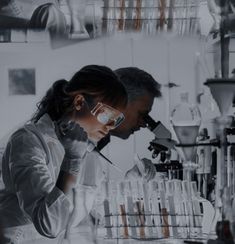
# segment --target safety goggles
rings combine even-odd
[[[95,107],[91,110],[91,114],[96,117],[99,122],[105,125],[108,125],[114,128],[118,127],[123,121],[125,119],[124,114],[108,105],[98,102]]]

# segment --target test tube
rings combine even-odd
[[[142,0],[136,0],[136,8],[135,10],[136,14],[134,27],[136,31],[137,29],[137,31],[141,30],[142,21],[141,18],[142,4]]]
[[[115,27],[113,23],[115,10],[114,5],[114,0],[107,0],[109,1],[108,4],[106,2],[106,9],[108,6],[108,8],[106,11],[107,12],[106,14],[107,22],[106,20],[107,24],[107,32],[108,34],[112,34],[114,33],[114,29]],[[103,10],[105,11],[105,9]]]
[[[232,187],[233,201],[235,205],[235,146],[232,146],[231,149],[232,153],[231,151],[232,156],[231,154],[232,162]]]
[[[134,0],[128,0],[128,7],[126,9],[126,26],[125,24],[126,30],[132,30],[133,28],[133,20]]]
[[[143,197],[144,197],[142,184],[144,183],[141,181],[137,181],[138,198],[138,200],[136,202],[137,212],[139,216],[139,224],[140,222],[139,232],[140,238],[144,239],[145,237],[145,221],[144,210],[144,206]]]
[[[146,221],[147,226],[146,229],[146,233],[148,238],[151,238],[153,235],[152,222],[151,218],[151,214],[150,201],[149,184],[144,179],[143,183],[144,205],[144,213]]]
[[[109,0],[104,0],[103,3],[104,1],[103,8],[103,14],[102,29],[103,33],[104,33],[106,34],[108,30],[108,18],[109,4]]]
[[[106,182],[103,182],[104,191],[105,195],[104,204],[105,223],[107,238],[111,238],[113,237],[112,233],[111,216],[110,208],[109,195],[109,188],[108,181],[104,181]]]
[[[142,24],[142,32],[148,34],[149,16],[150,17],[149,15],[151,10],[150,10],[149,6],[151,6],[151,2],[153,1],[149,0],[151,1],[142,1],[142,7],[143,11],[141,12],[143,12],[142,19],[143,17]]]
[[[187,226],[188,234],[187,232],[189,239],[192,236],[194,223],[193,220],[193,214],[192,201],[191,186],[190,181],[182,181],[183,196],[184,202],[185,210],[187,221]]]
[[[125,6],[126,8],[125,4],[125,0],[120,0],[120,5],[119,10],[120,8],[119,12],[120,11],[118,22],[118,30],[123,31],[125,28]]]
[[[176,213],[177,231],[179,238],[185,238],[187,237],[186,222],[186,215],[184,207],[184,201],[182,197],[182,185],[180,180],[175,180],[177,179],[173,180],[174,184],[174,195],[175,203]]]
[[[195,238],[202,237],[202,214],[200,208],[200,202],[198,198],[198,195],[197,186],[196,182],[191,182],[192,201],[193,210],[194,226],[193,230],[194,228],[193,234]]]
[[[119,196],[118,200],[119,202],[120,220],[121,226],[120,226],[122,230],[121,235],[124,238],[128,238],[129,235],[128,230],[127,214],[126,209],[125,203],[124,186],[124,182],[121,182],[119,185]]]
[[[172,181],[167,181],[166,184],[166,192],[169,205],[169,213],[170,217],[169,222],[171,227],[170,228],[170,236],[173,237],[177,238],[178,235],[177,230],[176,216],[175,201],[173,194],[174,194],[174,182]]]
[[[119,203],[117,186],[116,182],[111,181],[110,184],[110,191],[111,193],[110,198],[110,202],[112,217],[112,234],[113,238],[118,238],[120,237],[119,218]]]
[[[166,199],[165,193],[166,191],[165,187],[165,183],[164,181],[160,181],[159,183],[158,181],[160,193],[160,200],[161,210],[161,214],[163,226],[162,231],[164,239],[165,238],[169,238],[170,234],[169,230],[168,213]]]
[[[152,205],[153,219],[155,226],[155,228],[153,228],[153,234],[157,236],[158,238],[162,238],[163,237],[161,229],[161,223],[160,212],[160,208],[159,210],[160,204],[159,199],[160,199],[159,195],[159,191],[157,182],[155,181],[151,181],[151,195]]]
[[[135,220],[136,224],[137,234],[138,238],[145,238],[145,232],[144,228],[145,222],[144,223],[143,199],[143,194],[141,194],[141,190],[139,181],[131,181],[132,192],[133,196],[134,208]],[[143,193],[143,188],[142,191]]]
[[[131,237],[137,238],[136,223],[134,207],[133,196],[132,189],[132,185],[130,181],[128,181],[126,185],[127,193],[127,203],[128,219],[129,225],[130,227]]]

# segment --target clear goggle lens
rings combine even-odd
[[[125,119],[124,114],[117,110],[105,104],[99,102],[91,111],[91,114],[96,117],[99,122],[105,125],[108,125],[115,128],[119,126],[123,121]]]

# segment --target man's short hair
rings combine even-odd
[[[128,95],[128,101],[132,101],[136,99],[140,96],[145,95],[146,93],[150,94],[154,97],[161,97],[161,90],[160,92],[161,85],[148,73],[136,67],[126,67],[124,68],[120,68],[116,70],[115,71],[121,81],[125,87]]]

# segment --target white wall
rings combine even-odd
[[[1,119],[0,138],[9,130],[21,122],[29,119],[35,109],[35,105],[54,81],[61,78],[69,79],[71,75],[83,66],[89,64],[105,64],[114,69],[133,65],[143,69],[150,73],[162,84],[163,98],[155,102],[151,115],[157,120],[161,120],[168,125],[169,113],[169,108],[172,109],[179,100],[179,95],[182,90],[187,90],[190,94],[190,100],[194,102],[195,96],[194,72],[195,64],[195,53],[200,51],[202,64],[204,55],[208,61],[210,72],[205,71],[201,71],[200,80],[200,84],[213,73],[210,54],[205,53],[205,41],[192,38],[181,38],[168,36],[150,37],[148,38],[136,35],[129,36],[125,35],[119,35],[115,37],[82,42],[62,48],[53,50],[47,47],[38,49],[33,47],[29,48],[25,45],[11,46],[6,48],[0,46],[0,113]],[[36,72],[37,92],[36,96],[8,96],[8,90],[7,67],[36,67]],[[128,140],[123,141],[114,137],[108,149],[105,150],[106,154],[109,150],[110,157],[113,161],[118,163],[125,171],[133,165],[134,139],[132,135]],[[136,148],[141,157],[152,157],[147,149],[149,140],[153,139],[153,135],[147,130],[141,130],[136,135]],[[169,89],[163,86],[168,83],[169,77],[171,82],[179,84],[182,87]],[[111,172],[112,177],[119,178],[118,174]],[[169,101],[170,96],[170,105],[168,105]]]

